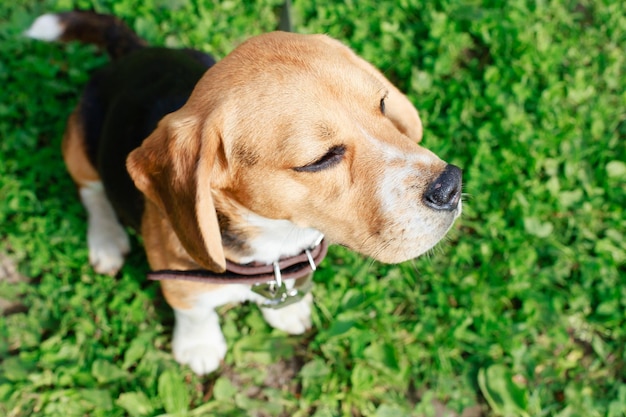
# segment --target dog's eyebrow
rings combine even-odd
[[[377,96],[383,98],[383,99],[388,97],[389,94],[389,90],[385,87],[383,86],[377,90]]]
[[[233,156],[238,160],[244,165],[250,167],[255,165],[259,161],[260,157],[258,153],[243,144],[246,142],[242,140],[237,140],[233,150]]]
[[[326,123],[320,123],[317,128],[317,131],[319,135],[319,138],[323,140],[332,140],[336,135],[336,129],[330,125]]]

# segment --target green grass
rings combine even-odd
[[[39,13],[81,6],[116,13],[154,44],[194,46],[222,57],[244,38],[276,27],[277,0],[253,2],[189,0],[51,1],[20,0],[0,4],[0,248],[31,281],[17,284],[0,283],[0,298],[21,299],[26,306],[0,318],[0,415],[13,416],[242,416],[431,416],[441,404],[458,413],[471,408],[482,416],[625,417],[626,411],[626,252],[624,248],[626,192],[626,15],[620,1],[479,2],[391,0],[293,2],[294,25],[300,33],[324,32],[342,40],[380,68],[407,93],[421,113],[425,126],[424,145],[464,169],[466,199],[463,215],[446,241],[432,255],[398,266],[381,265],[335,247],[316,275],[314,329],[302,337],[291,337],[267,327],[255,306],[223,308],[223,328],[231,350],[220,373],[200,378],[175,363],[169,353],[173,317],[154,283],[145,282],[146,263],[138,246],[117,279],[96,275],[87,264],[84,214],[61,160],[59,145],[65,122],[90,71],[107,60],[86,46],[42,44],[22,38],[20,34]]]

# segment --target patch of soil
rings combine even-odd
[[[22,282],[27,282],[28,278],[20,274],[17,270],[16,264],[5,253],[0,253],[0,282],[11,284],[16,284]],[[27,311],[27,307],[18,299],[7,299],[0,297],[0,315],[4,316]]]
[[[237,372],[235,367],[225,366],[221,374],[229,379],[233,385],[239,388],[245,393],[247,397],[261,400],[265,399],[263,391],[266,388],[272,388],[283,391],[288,391],[294,394],[298,393],[300,388],[295,377],[303,365],[295,358],[284,359],[279,360],[274,363],[264,366],[262,372],[266,375],[262,384],[251,386],[251,379],[247,374],[242,375]]]
[[[261,384],[254,384],[248,371],[244,374],[238,373],[236,368],[229,366],[225,366],[222,370],[221,375],[229,379],[234,386],[239,388],[248,398],[264,401],[268,400],[265,394],[265,389],[270,388],[290,393],[296,397],[301,389],[298,379],[296,377],[303,365],[302,361],[299,357],[295,356],[292,358],[281,359],[271,364],[264,366],[258,371],[266,376]],[[271,416],[260,410],[253,417],[288,417],[290,414],[284,413],[279,416]],[[260,369],[262,365],[257,365]]]

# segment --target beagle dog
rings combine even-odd
[[[270,325],[293,335],[309,329],[312,297],[297,281],[308,277],[325,253],[325,242],[342,245],[384,263],[398,263],[418,257],[441,240],[461,212],[461,171],[418,144],[422,137],[422,124],[415,108],[380,72],[341,43],[323,35],[304,35],[281,32],[267,33],[247,40],[219,62],[198,50],[151,47],[114,16],[78,11],[40,16],[25,33],[34,39],[91,42],[107,50],[112,62],[93,74],[67,124],[62,147],[64,159],[87,213],[89,258],[96,272],[115,275],[121,268],[130,243],[122,223],[141,232],[150,267],[161,282],[164,297],[176,313],[172,347],[175,359],[201,375],[217,370],[227,350],[215,308],[226,303],[250,301],[260,303],[263,316]]]

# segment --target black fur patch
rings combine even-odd
[[[163,116],[180,108],[186,101],[197,82],[207,69],[207,65],[214,62],[210,56],[197,51],[160,48],[143,48],[135,51],[104,67],[95,74],[86,87],[80,105],[80,110],[86,133],[86,149],[89,159],[97,169],[103,181],[107,195],[122,222],[139,228],[143,204],[142,196],[135,187],[125,167],[126,158],[154,129]]]
[[[231,219],[223,213],[218,211],[217,215],[222,239],[223,246],[228,248],[241,255],[249,255],[251,250],[247,243],[247,235],[233,229]]]

